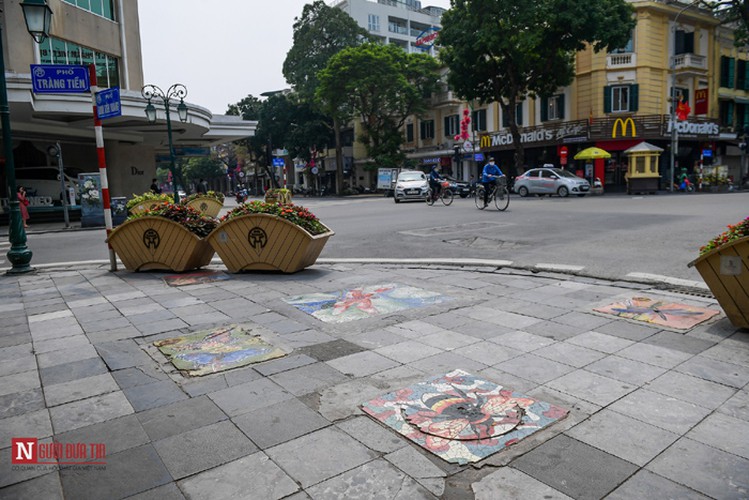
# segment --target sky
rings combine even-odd
[[[282,65],[288,51],[292,47],[294,18],[301,16],[304,5],[313,0],[216,0],[209,2],[202,0],[140,0],[138,4],[143,61],[144,83],[157,85],[166,91],[173,83],[183,83],[188,89],[187,101],[206,108],[215,114],[225,114],[229,104],[237,103],[249,94],[259,97],[261,93],[288,88],[282,73]],[[422,6],[433,5],[449,9],[449,0],[422,0]]]

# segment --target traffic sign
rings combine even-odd
[[[473,151],[473,147],[472,143],[468,140],[466,140],[463,144],[463,149],[464,151],[469,153]]]
[[[98,117],[101,119],[111,118],[112,117],[121,116],[121,110],[120,91],[119,87],[113,87],[95,93],[95,97]]]
[[[37,94],[52,93],[85,93],[90,91],[90,85],[88,68],[80,65],[30,65],[32,78],[32,83],[33,93]]]
[[[281,167],[285,165],[284,159],[282,158],[273,158],[273,166],[280,167]]]

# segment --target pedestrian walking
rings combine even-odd
[[[152,182],[152,183],[150,187],[151,192],[155,194],[161,194],[162,191],[158,185],[157,179],[153,177]]]
[[[29,201],[26,195],[26,191],[24,186],[18,186],[17,191],[17,197],[23,222],[23,228],[29,228],[28,223],[29,217],[30,219],[28,209]]]

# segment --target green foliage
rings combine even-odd
[[[194,193],[183,198],[180,201],[181,204],[186,205],[190,202],[196,199],[201,198],[212,198],[216,200],[221,203],[225,202],[224,201],[225,197],[223,193],[209,190],[205,193]]]
[[[162,217],[171,220],[180,224],[199,237],[204,238],[218,225],[218,221],[212,217],[203,216],[200,212],[193,208],[181,205],[169,204],[165,204],[139,214],[132,215],[126,220],[131,220],[146,216],[153,216]]]
[[[252,214],[268,214],[277,216],[295,224],[313,235],[329,232],[330,230],[319,221],[316,216],[303,207],[291,204],[273,203],[267,203],[259,201],[253,201],[239,206],[227,213],[221,220],[222,222],[238,216]]]
[[[184,178],[196,181],[203,179],[209,180],[223,177],[225,174],[225,168],[219,160],[213,157],[192,157],[185,162],[182,168],[182,174]]]
[[[558,89],[571,83],[574,76],[574,54],[590,43],[595,51],[625,46],[635,25],[632,7],[624,0],[526,0],[453,0],[452,7],[443,16],[438,42],[442,47],[439,58],[449,67],[448,81],[452,89],[463,99],[484,102],[499,102],[503,112],[508,118],[516,149],[516,161],[520,166],[524,161],[519,129],[515,119],[515,105],[528,97],[552,95]]]
[[[344,49],[331,58],[327,66],[318,73],[319,85],[315,96],[325,109],[337,108],[351,111],[359,117],[362,123],[362,133],[357,139],[366,147],[368,156],[383,166],[398,166],[404,159],[399,149],[403,139],[400,129],[408,115],[419,115],[427,109],[427,98],[438,84],[438,62],[426,54],[409,54],[396,46],[366,43],[359,46]]]
[[[749,216],[747,218],[735,225],[728,225],[728,230],[714,238],[704,246],[700,248],[700,256],[722,246],[744,237],[749,237]]]
[[[157,194],[149,191],[142,194],[138,195],[133,194],[133,198],[132,198],[127,202],[126,206],[128,210],[132,209],[134,207],[144,203],[148,203],[149,204],[155,202],[172,203],[174,200],[172,195],[168,194]]]
[[[749,3],[745,0],[702,0],[701,4],[713,10],[716,16],[721,19],[721,23],[727,25],[735,27],[734,36],[734,42],[736,47],[745,48],[749,42]]]

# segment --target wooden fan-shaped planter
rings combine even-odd
[[[250,214],[235,217],[222,222],[207,238],[207,239],[231,273],[260,270],[294,273],[314,264],[328,239],[335,234],[332,230],[318,235],[312,235],[295,224],[274,215],[266,214]]]
[[[179,272],[200,268],[209,264],[215,252],[206,239],[200,238],[178,223],[161,217],[153,216],[145,216],[126,222],[111,232],[108,241],[127,269],[131,271],[164,270]]]
[[[749,237],[743,237],[704,254],[687,265],[696,268],[733,325],[737,327],[749,329]]]
[[[212,197],[198,197],[185,204],[199,211],[203,216],[217,217],[223,205],[223,203]]]

